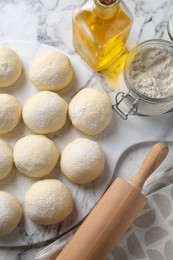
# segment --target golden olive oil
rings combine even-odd
[[[104,5],[98,2],[100,0],[94,0],[93,4],[86,4],[86,9],[84,9],[85,6],[78,10],[73,17],[73,46],[83,58],[93,69],[97,71],[101,71],[113,62],[119,59],[120,56],[123,55],[126,50],[125,45],[131,29],[132,24],[132,20],[121,8],[120,4],[114,3],[112,7],[112,5]]]

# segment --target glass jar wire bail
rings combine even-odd
[[[134,97],[130,95],[130,90],[126,93],[122,92],[118,92],[115,97],[115,103],[112,107],[114,111],[116,111],[121,118],[125,120],[127,120],[128,116],[131,115],[136,115],[138,111],[138,107],[139,99],[134,99]],[[127,112],[125,111],[121,108],[121,104],[126,98],[129,102],[130,100],[130,106],[128,111]]]

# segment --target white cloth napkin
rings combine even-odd
[[[173,170],[172,168],[156,175],[146,183],[143,193],[148,196],[148,203],[137,218],[130,229],[126,234],[119,244],[115,247],[111,255],[107,258],[110,260],[137,260],[141,259],[158,260],[173,260]]]

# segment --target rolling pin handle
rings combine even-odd
[[[142,190],[143,186],[145,182],[148,178],[164,160],[166,157],[168,153],[169,149],[167,144],[163,142],[161,142],[154,145],[146,157],[142,165],[137,173],[129,182],[132,186],[140,190]]]

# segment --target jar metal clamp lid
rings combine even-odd
[[[135,99],[130,95],[130,91],[126,92],[128,93],[120,92],[118,92],[115,97],[115,105],[112,106],[113,110],[117,112],[119,116],[125,120],[127,120],[128,116],[131,115],[136,115],[138,111],[138,105],[139,99]],[[121,104],[124,99],[128,99],[128,102],[129,100],[131,105],[128,111],[126,112],[122,109],[120,108]]]

